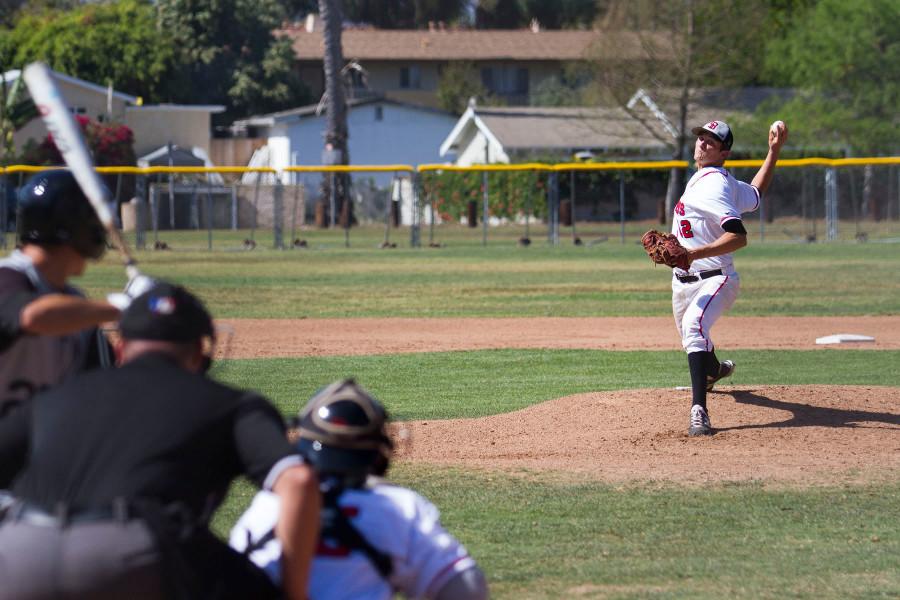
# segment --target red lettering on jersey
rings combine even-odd
[[[685,214],[685,208],[683,203],[680,199],[675,206],[674,211],[677,215],[684,216]]]
[[[316,555],[321,556],[335,558],[344,558],[350,555],[350,548],[342,545],[334,540],[320,539],[317,546]],[[341,512],[345,517],[350,518],[358,516],[360,511],[358,507],[353,505],[340,507]]]
[[[690,221],[686,219],[680,221],[680,231],[681,237],[686,238],[692,238],[694,235],[692,231],[692,227]]]
[[[322,556],[336,558],[342,558],[350,555],[350,548],[342,545],[330,545],[326,540],[320,540],[317,547],[316,554],[318,556]]]

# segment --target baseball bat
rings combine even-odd
[[[93,161],[77,124],[68,107],[47,65],[39,61],[25,66],[23,76],[30,94],[45,124],[72,174],[84,193],[121,256],[129,279],[139,274],[136,262],[115,224],[109,205],[108,190],[96,172]]]

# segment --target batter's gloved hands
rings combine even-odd
[[[688,255],[687,249],[682,246],[675,235],[663,233],[656,230],[649,230],[642,236],[641,241],[645,250],[652,261],[657,264],[663,264],[673,268],[677,267],[686,270],[689,268],[691,261]]]
[[[157,280],[151,277],[138,273],[130,278],[122,293],[115,293],[107,295],[107,301],[121,311],[127,309],[132,300],[149,290],[157,284]]]

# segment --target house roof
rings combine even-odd
[[[172,104],[138,105],[139,98],[122,92],[113,91],[112,96],[130,105],[127,110],[140,111],[155,111],[159,112],[174,111],[184,112],[189,111],[216,113],[224,112],[226,107],[222,105],[190,105]],[[108,88],[53,70],[52,74],[56,78],[82,88],[104,95],[109,93]],[[21,77],[21,71],[17,69],[2,74],[8,84]]]
[[[604,45],[618,49],[618,58],[643,58],[642,35],[635,32],[601,33],[596,31],[568,30],[539,31],[523,30],[404,30],[348,29],[342,32],[342,45],[344,58],[364,60],[416,60],[420,61],[441,60],[501,60],[568,61],[588,58],[593,44],[605,36],[617,36],[615,42]],[[304,28],[280,29],[279,34],[292,38],[294,51],[298,60],[322,60],[324,51],[322,31],[307,32]]]
[[[639,89],[634,96],[636,100],[628,111],[619,107],[470,107],[461,117],[440,148],[441,156],[460,149],[474,128],[507,151],[587,149],[601,151],[621,151],[644,154],[651,153],[668,154],[674,145],[677,132],[675,125],[678,104],[675,90],[658,90],[654,96]],[[687,128],[716,119],[731,119],[736,116],[749,114],[762,102],[770,98],[790,96],[790,90],[771,88],[746,88],[730,90],[707,88],[692,90],[692,101],[688,107]],[[738,140],[743,144],[752,144],[753,140]]]
[[[99,93],[104,94],[108,94],[108,88],[64,74],[60,72],[53,70],[53,76],[60,80],[65,81],[71,84]],[[127,103],[135,103],[138,97],[119,92],[113,91],[112,96]],[[21,71],[17,69],[3,73],[8,84],[21,76]]]
[[[666,146],[648,134],[645,128],[621,108],[546,107],[468,108],[440,149],[443,156],[456,149],[463,140],[465,129],[476,127],[489,137],[493,137],[506,151],[529,150],[556,150],[587,149],[604,151],[609,150],[624,150],[644,152],[664,152]]]
[[[280,122],[299,120],[324,114],[325,108],[323,104],[311,104],[283,111],[253,116],[240,120],[234,121],[233,126],[239,128],[248,126],[263,127],[267,126],[271,127]],[[378,94],[373,93],[364,97],[352,98],[347,100],[348,109],[378,103],[402,106],[432,113],[450,116],[454,116],[450,112],[435,108],[401,101]]]

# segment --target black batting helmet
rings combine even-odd
[[[38,173],[29,179],[18,192],[17,230],[20,242],[44,245],[67,244],[86,258],[96,259],[102,256],[106,248],[106,232],[90,203],[70,172],[63,170],[46,170]]]
[[[357,487],[363,485],[368,475],[383,476],[388,468],[393,445],[385,429],[388,417],[384,407],[372,396],[351,378],[335,382],[319,391],[301,411],[297,424],[299,431],[298,451],[322,477],[333,476],[342,479],[346,487]]]

